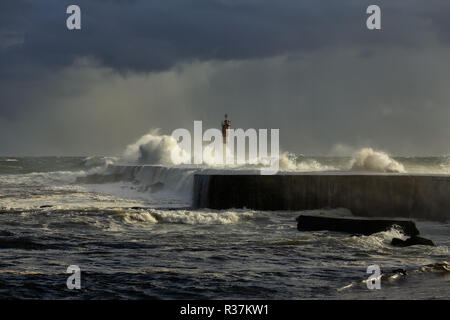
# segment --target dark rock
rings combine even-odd
[[[415,236],[419,234],[419,231],[416,227],[414,222],[409,220],[394,220],[382,219],[378,220],[366,219],[344,218],[322,217],[304,215],[300,215],[297,219],[298,224],[296,228],[300,231],[319,231],[323,230],[343,232],[353,234],[370,235],[374,233],[390,230],[394,226],[399,226],[407,236]]]
[[[420,245],[435,246],[435,245],[432,240],[416,236],[414,236],[407,239],[408,240],[404,240],[397,238],[393,238],[391,242],[391,245],[401,247],[405,247],[415,245]]]
[[[40,208],[49,208],[54,206],[52,205],[44,205],[40,206]]]

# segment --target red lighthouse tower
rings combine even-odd
[[[223,122],[222,123],[222,129],[223,143],[226,144],[227,140],[228,131],[231,127],[231,122],[232,121],[228,120],[228,116],[229,115],[225,114],[225,118]]]

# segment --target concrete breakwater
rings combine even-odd
[[[366,217],[398,217],[421,218],[429,220],[447,221],[450,216],[450,176],[442,175],[377,174],[303,173],[299,174],[257,175],[196,174],[194,178],[193,201],[193,206],[197,208],[225,209],[232,208],[245,208],[259,210],[304,210],[341,207],[350,209],[354,215]]]

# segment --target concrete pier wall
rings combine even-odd
[[[357,174],[322,174],[262,175],[195,175],[194,184],[193,205],[197,208],[225,209],[232,208],[245,208],[259,210],[303,210],[341,207],[350,209],[354,215],[369,217],[405,217],[444,221],[450,218],[450,176],[441,175]]]

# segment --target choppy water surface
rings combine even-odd
[[[301,212],[264,212],[245,210],[232,210],[222,211],[190,209],[189,192],[192,170],[174,170],[162,167],[145,170],[135,169],[121,174],[119,178],[110,172],[105,176],[104,159],[64,158],[0,158],[0,298],[127,298],[281,299],[325,298],[330,299],[415,298],[419,299],[450,298],[449,258],[450,224],[426,221],[416,221],[422,236],[432,239],[438,245],[434,247],[417,246],[406,248],[396,248],[389,245],[391,238],[403,236],[396,230],[361,237],[325,232],[297,232],[295,219]],[[379,265],[384,275],[380,290],[370,291],[362,281],[367,279],[366,267],[375,264]],[[66,287],[68,265],[78,265],[82,272],[82,289],[70,291]],[[349,214],[344,208],[330,213]],[[407,273],[392,272],[401,268]]]

